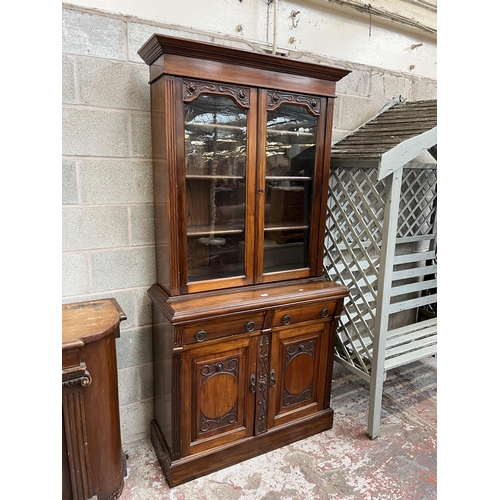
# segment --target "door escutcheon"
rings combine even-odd
[[[275,386],[276,382],[275,376],[275,372],[273,368],[270,373],[270,387],[271,387]]]
[[[250,378],[250,392],[255,393],[256,391],[256,377],[253,373]]]

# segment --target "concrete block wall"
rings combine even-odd
[[[107,297],[115,297],[128,318],[121,325],[121,336],[117,341],[117,353],[122,441],[126,443],[148,436],[152,410],[152,373],[151,306],[146,290],[155,282],[152,176],[148,68],[137,54],[137,50],[154,32],[242,46],[242,40],[206,32],[199,32],[124,16],[64,6],[62,17],[62,302],[67,303]],[[340,138],[369,119],[394,96],[401,95],[409,100],[436,98],[436,81],[407,74],[383,71],[379,68],[339,61],[329,60],[333,64],[353,70],[351,74],[339,83],[335,114],[334,139]]]

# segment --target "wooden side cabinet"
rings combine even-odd
[[[336,82],[348,74],[346,70],[276,56],[154,34],[138,52],[150,68],[151,112],[157,282],[148,290],[153,302],[154,411],[152,441],[169,484],[173,486],[330,428],[334,416],[329,402],[336,326],[348,289],[322,278],[327,194]]]
[[[154,365],[154,419],[152,423],[152,441],[161,465],[170,485],[174,486],[331,428],[334,414],[330,406],[331,379],[336,327],[347,291],[342,285],[322,280],[297,280],[290,282],[232,290],[171,297],[157,284],[149,290],[153,301],[154,324],[153,331]]]
[[[62,413],[63,417],[62,436],[62,500],[86,500],[95,496],[100,500],[113,500],[118,498],[122,492],[125,472],[122,455],[119,412],[116,353],[115,339],[119,337],[119,323],[126,318],[117,302],[113,298],[93,301],[62,305]]]

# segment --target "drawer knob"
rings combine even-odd
[[[282,318],[282,321],[283,325],[289,325],[291,322],[291,316],[289,314],[285,314]]]
[[[320,313],[321,317],[325,318],[327,317],[329,313],[328,308],[323,308]]]
[[[206,331],[202,330],[199,330],[195,335],[195,337],[198,342],[202,342],[205,340],[206,336]]]
[[[255,327],[255,322],[251,320],[247,322],[245,326],[247,331],[250,332],[254,331]]]

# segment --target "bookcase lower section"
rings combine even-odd
[[[151,424],[151,440],[162,469],[171,488],[181,484],[255,457],[332,428],[333,420],[333,410],[329,408],[320,411],[314,415],[268,431],[265,433],[247,438],[229,445],[176,460],[172,460],[168,447],[155,420]]]
[[[153,303],[153,342],[154,410],[151,437],[158,458],[170,487],[175,486],[329,429],[333,423],[333,412],[330,403],[333,356],[337,322],[347,290],[336,284],[324,281],[303,281],[277,285],[273,284],[233,291],[193,294],[188,296],[170,297],[156,284],[148,291]]]

